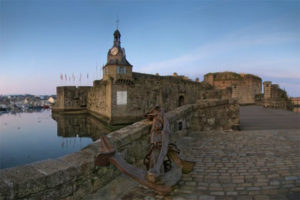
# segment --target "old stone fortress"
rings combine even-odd
[[[128,124],[142,119],[145,113],[152,107],[156,105],[160,105],[167,111],[172,110],[179,106],[186,104],[192,104],[201,99],[227,99],[232,98],[237,100],[239,104],[256,104],[271,107],[288,109],[290,105],[286,92],[279,88],[279,86],[268,81],[263,83],[265,93],[261,93],[262,85],[262,79],[257,76],[249,74],[239,74],[232,72],[209,73],[205,75],[203,82],[193,81],[183,76],[179,76],[175,72],[173,76],[162,76],[133,72],[133,66],[126,60],[125,49],[121,47],[121,35],[118,29],[113,34],[114,37],[113,46],[108,52],[107,57],[107,62],[103,68],[103,80],[95,80],[92,87],[82,86],[78,87],[70,86],[57,87],[57,100],[56,104],[53,108],[53,112],[87,112],[100,119],[110,124]]]

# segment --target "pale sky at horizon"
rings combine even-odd
[[[115,22],[118,14],[120,20],[121,44],[126,50],[127,59],[133,66],[133,70],[137,72],[166,75],[170,75],[174,72],[194,78],[199,77],[201,81],[207,72],[230,71],[241,73],[251,73],[259,76],[265,81],[269,80],[287,90],[289,96],[300,96],[300,1],[241,1],[186,1],[182,0],[172,1],[78,1],[64,0],[60,1],[36,0],[0,0],[0,94],[55,94],[57,86],[64,84],[73,85],[73,81],[67,83],[60,81],[60,73],[71,77],[73,73],[76,78],[75,84],[79,85],[78,77],[83,74],[81,85],[92,85],[92,80],[102,78],[101,66],[106,63],[106,56],[113,43],[113,33],[116,27]]]

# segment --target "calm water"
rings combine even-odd
[[[12,167],[29,163],[36,161],[59,157],[63,155],[78,151],[99,138],[101,134],[105,134],[110,131],[96,119],[88,115],[51,115],[51,110],[43,110],[45,111],[31,113],[5,114],[0,115],[0,169]]]

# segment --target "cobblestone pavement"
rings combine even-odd
[[[143,199],[147,200],[156,199],[170,199],[179,200],[186,199],[211,200],[216,199],[259,200],[263,199],[278,200],[300,200],[300,130],[267,130],[265,131],[243,131],[225,132],[221,131],[217,132],[198,132],[192,133],[187,137],[181,137],[180,142],[176,144],[183,150],[182,155],[184,159],[196,161],[195,169],[189,174],[184,174],[181,180],[170,195],[164,196],[160,196],[153,191],[142,186],[138,186],[133,188],[119,198],[122,199]]]

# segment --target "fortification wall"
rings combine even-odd
[[[191,131],[201,131],[220,130],[224,130],[239,129],[239,123],[240,125],[239,116],[239,105],[236,100],[230,99],[220,100],[212,99],[207,100],[198,100],[196,104],[191,104],[185,105],[167,113],[166,115],[170,122],[169,126],[172,133],[186,132]]]
[[[274,108],[281,109],[292,110],[293,109],[293,105],[292,101],[288,96],[286,92],[286,91],[281,89],[278,84],[271,84],[273,83],[269,81],[265,81],[267,82],[264,82],[264,93],[263,106],[267,108]]]
[[[94,164],[96,156],[100,153],[100,141],[97,141],[78,152],[55,159],[51,159],[19,167],[2,170],[0,170],[0,199],[29,199],[33,200],[46,199],[78,200],[87,194],[94,192],[105,185],[121,173],[115,167],[111,165],[107,167],[98,167]],[[205,101],[199,101],[193,105],[185,105],[167,113],[166,116],[170,121],[171,136],[196,129],[199,130],[230,129],[232,125],[236,125],[238,121],[239,106],[235,102],[226,100],[207,100]],[[107,136],[126,161],[137,166],[141,167],[142,160],[147,153],[149,147],[151,123],[147,120],[143,120],[110,133]]]
[[[161,105],[168,111],[182,105],[195,103],[199,99],[224,99],[231,98],[231,88],[212,89],[212,86],[204,82],[195,82],[180,76],[161,76],[137,73],[133,73],[132,76],[133,76],[132,80],[124,80],[120,79],[116,80],[102,80],[94,81],[93,87],[77,87],[57,87],[57,94],[58,100],[53,110],[56,111],[66,111],[84,109],[93,115],[110,124],[128,124],[140,120],[148,110],[156,105]]]
[[[58,111],[77,110],[82,110],[86,109],[88,97],[88,93],[91,88],[92,87],[86,86],[81,86],[77,87],[73,86],[60,86],[62,87],[57,87],[57,100],[55,104],[52,109],[54,111]]]
[[[220,100],[231,99],[232,97],[232,88],[227,88],[223,89],[212,89],[208,90],[200,91],[200,99],[216,99]]]
[[[94,85],[90,90],[88,96],[88,102],[87,109],[90,113],[108,123],[111,117],[111,92],[112,82],[109,80],[97,80],[99,81],[94,81]]]
[[[209,95],[209,91],[213,88],[209,84],[196,82],[190,80],[186,80],[180,77],[168,76],[160,76],[137,73],[133,73],[133,82],[129,82],[125,84],[121,82],[117,82],[112,85],[112,101],[111,107],[112,113],[111,122],[112,124],[123,123],[129,123],[142,118],[147,111],[156,105],[161,105],[167,111],[173,110],[181,105],[197,103],[195,102],[199,99],[203,99],[205,95],[210,97],[215,95],[215,98],[221,98],[229,96],[230,92],[229,90],[219,90]],[[127,93],[127,102],[123,104],[118,103],[118,92],[123,92]]]
[[[232,72],[221,72],[219,73],[210,73],[205,75],[204,77],[204,81],[208,83],[214,87],[214,88],[219,89],[232,88],[232,96],[230,97],[237,99],[240,104],[254,104],[255,102],[255,97],[256,95],[261,93],[262,84],[262,80],[258,77],[250,74],[239,74]]]

